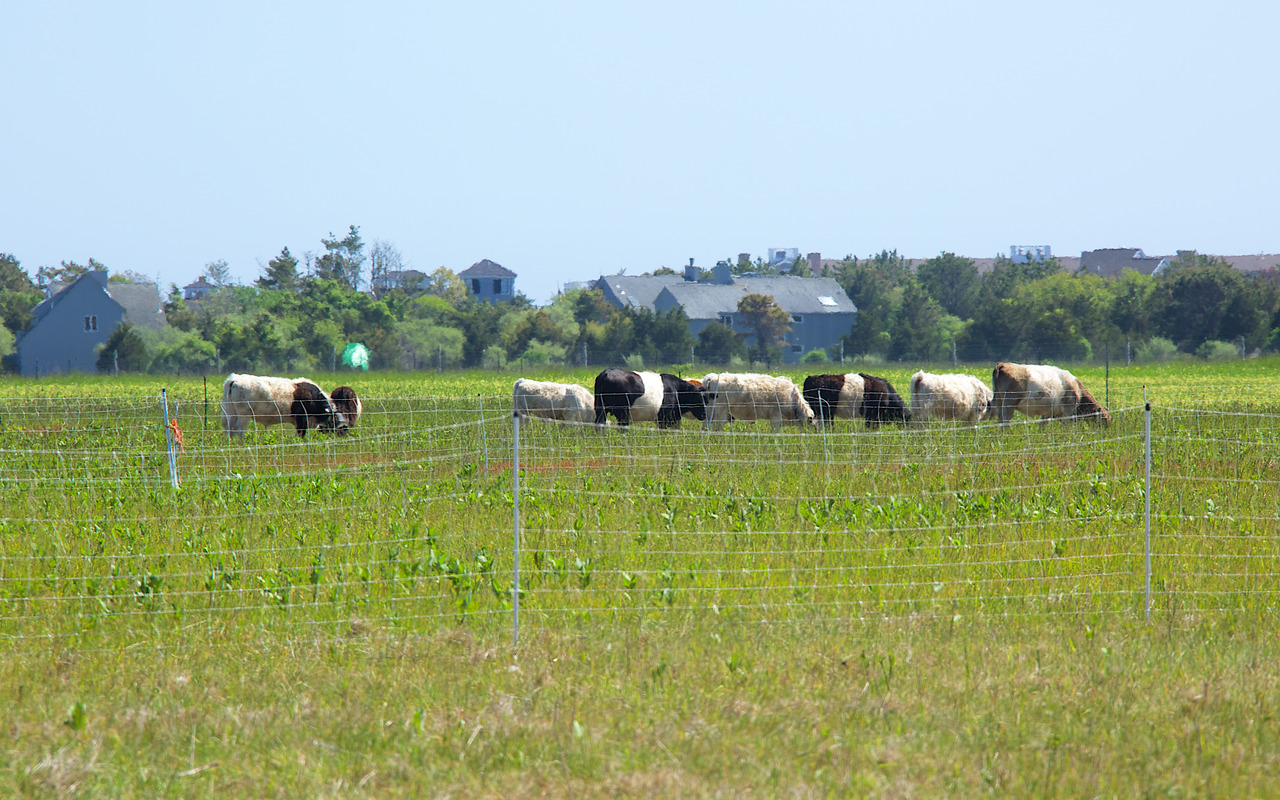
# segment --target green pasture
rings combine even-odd
[[[734,423],[719,435],[687,422],[679,432],[523,422],[517,456],[510,413],[511,372],[311,375],[328,388],[347,382],[364,398],[365,417],[347,438],[252,427],[244,444],[230,443],[217,427],[218,377],[0,380],[0,695],[8,709],[0,738],[0,793],[9,796],[210,797],[245,796],[743,797],[814,796],[1270,796],[1280,789],[1276,731],[1279,573],[1280,360],[1072,368],[1116,412],[1113,426],[1065,423],[867,429],[848,421],[810,432]],[[1152,403],[1150,616],[1145,565],[1146,400]],[[159,401],[163,388],[183,439],[173,489]],[[597,369],[527,373],[527,377],[591,384]],[[845,366],[887,377],[904,393],[913,368]],[[519,457],[520,549],[515,548],[513,461]],[[989,377],[991,364],[930,367]]]

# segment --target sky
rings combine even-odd
[[[265,2],[52,2],[0,4],[0,246],[33,275],[40,266],[90,259],[182,287],[222,258],[236,281],[251,284],[284,246],[299,258],[356,224],[364,241],[390,243],[410,268],[462,270],[486,257],[516,272],[516,289],[542,305],[567,283],[625,271],[630,274],[794,247],[836,258],[892,250],[917,259],[950,252],[975,258],[1007,253],[1010,245],[1048,245],[1060,256],[1103,247],[1140,247],[1153,256],[1189,249],[1220,256],[1280,252],[1280,82],[1274,57],[1280,5],[1273,2],[786,2]]]

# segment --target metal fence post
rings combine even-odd
[[[512,591],[513,625],[513,647],[518,646],[519,621],[520,562],[520,467],[519,462],[520,418],[518,413],[513,412],[513,460],[512,465],[513,487],[513,587]]]
[[[480,417],[480,425],[484,458],[484,466],[486,473],[489,468],[489,462],[487,442],[487,431],[485,426],[483,405],[482,394],[478,393],[477,397]]]
[[[1145,487],[1144,530],[1145,577],[1145,619],[1149,622],[1151,606],[1151,578],[1152,572],[1151,531],[1151,405],[1146,400],[1144,390]]]
[[[179,488],[179,484],[174,447],[173,429],[171,425],[167,401],[167,389],[162,389],[161,396],[161,402],[163,413],[165,434],[172,487],[175,491]]]

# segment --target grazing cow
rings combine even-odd
[[[1029,365],[999,362],[993,370],[994,399],[992,413],[1003,424],[1008,422],[1017,410],[1030,417],[1053,418],[1092,417],[1103,426],[1110,423],[1109,411],[1097,402],[1077,377],[1067,370],[1047,365]]]
[[[330,397],[315,383],[305,378],[291,379],[231,373],[224,382],[221,405],[222,426],[229,436],[242,440],[250,420],[262,425],[293,423],[299,436],[304,438],[309,427],[344,435],[350,427],[346,415],[336,408]]]
[[[979,379],[971,375],[950,373],[936,374],[919,371],[912,376],[910,386],[911,417],[913,421],[922,422],[933,420],[954,420],[975,424],[988,416],[993,393],[991,389]]]
[[[330,393],[330,397],[336,409],[345,415],[349,426],[354,427],[362,415],[362,401],[351,387],[345,385],[336,388]]]
[[[804,425],[814,424],[814,412],[805,401],[800,390],[789,377],[753,373],[710,373],[702,379],[703,392],[706,397],[711,425],[718,429],[727,421],[736,420],[750,421],[769,420],[774,430],[778,430],[784,421]]]
[[[594,416],[594,399],[592,393],[584,387],[574,384],[537,381],[522,378],[515,381],[513,388],[513,401],[515,413],[523,417],[536,417],[553,420],[581,423],[592,423]]]
[[[806,376],[803,387],[803,396],[820,421],[826,424],[836,418],[851,419],[864,416],[867,427],[886,422],[905,422],[909,420],[910,414],[905,403],[886,379],[862,373],[828,374]]]
[[[705,404],[699,387],[673,374],[648,372],[637,372],[610,367],[596,377],[594,389],[595,424],[600,425],[606,424],[608,414],[612,414],[621,426],[629,425],[631,421],[654,421],[662,428],[679,427],[683,415],[700,421],[706,418]]]

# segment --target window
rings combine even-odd
[[[792,315],[792,322],[799,323],[803,322],[803,318],[802,315]]]
[[[732,327],[732,314],[720,314],[719,319],[720,323]]]
[[[797,344],[798,345],[792,345],[791,348],[792,352],[801,352],[802,350],[802,346]]]
[[[479,294],[481,291],[481,283],[480,279],[476,278],[471,280],[471,290],[473,294]]]
[[[502,281],[501,279],[493,279],[493,294],[500,294],[503,292]]]
[[[86,315],[84,318],[84,330],[88,332],[97,331],[97,319],[96,315]]]
[[[837,303],[833,297],[829,296],[819,296],[818,299],[820,303],[824,306],[833,307],[837,306]]]

